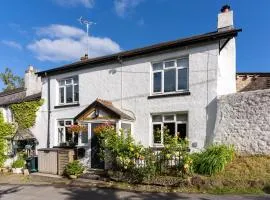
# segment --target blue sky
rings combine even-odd
[[[25,1],[16,0],[1,1],[0,11],[1,15],[0,22],[0,71],[9,66],[17,75],[23,75],[26,68],[30,64],[41,70],[52,68],[75,61],[85,52],[86,45],[85,28],[76,20],[81,16],[92,20],[98,24],[91,27],[90,48],[90,56],[98,56],[135,48],[197,34],[204,33],[216,30],[217,15],[222,5],[229,4],[234,11],[234,17],[235,27],[244,29],[237,39],[237,71],[270,71],[270,56],[269,52],[270,40],[269,12],[270,0],[233,0],[229,1],[221,0],[112,0],[32,0]]]

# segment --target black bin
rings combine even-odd
[[[26,159],[26,162],[27,168],[29,171],[30,172],[37,172],[38,170],[38,157],[36,156],[32,157],[30,157]]]

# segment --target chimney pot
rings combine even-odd
[[[230,10],[230,6],[226,4],[227,5],[222,6],[221,10],[220,10],[222,13],[227,12],[231,11]]]

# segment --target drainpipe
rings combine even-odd
[[[47,86],[48,84],[47,92],[48,93],[47,97],[48,101],[47,99],[48,103],[47,104],[48,113],[48,117],[47,132],[47,148],[50,148],[50,118],[51,112],[50,97],[50,77],[47,76],[47,73],[46,75],[48,82]]]

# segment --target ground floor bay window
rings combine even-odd
[[[187,113],[178,113],[174,114],[153,114],[152,117],[152,124],[153,144],[156,145],[162,145],[164,141],[164,136],[163,131],[165,128],[168,129],[168,134],[174,136],[179,135],[179,137],[183,139],[188,136],[187,135],[187,129],[188,117]]]

